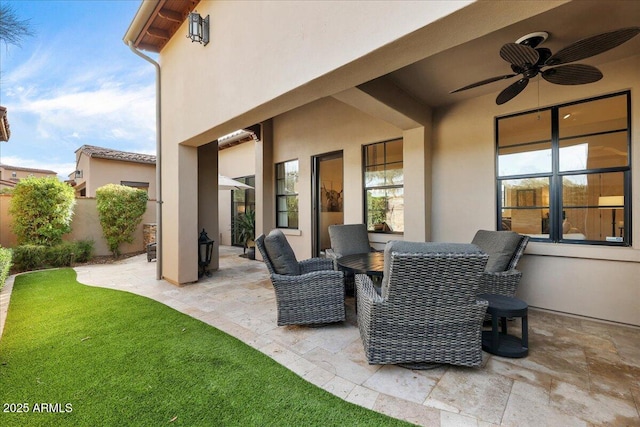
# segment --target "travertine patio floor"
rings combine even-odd
[[[220,247],[220,269],[210,278],[180,288],[155,278],[156,263],[147,263],[145,254],[113,264],[76,267],[78,282],[127,291],[152,298],[203,321],[234,336],[271,357],[310,382],[350,402],[423,426],[640,426],[640,328],[609,324],[559,315],[531,309],[529,316],[529,356],[522,359],[509,359],[486,354],[481,368],[443,367],[426,371],[411,370],[395,366],[371,366],[366,361],[358,331],[352,298],[347,298],[347,322],[319,328],[277,327],[275,297],[264,263],[237,257],[241,250],[231,247]],[[11,278],[2,292],[4,311],[12,282]],[[520,330],[517,323],[510,327],[513,331]]]

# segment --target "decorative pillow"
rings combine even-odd
[[[264,247],[276,273],[284,275],[300,275],[300,268],[294,252],[288,242],[283,232],[278,229],[273,229],[264,239]]]
[[[520,242],[521,237],[518,233],[510,231],[497,231],[479,230],[471,241],[490,256],[486,266],[485,271],[490,272],[498,272],[505,271],[510,261]]]

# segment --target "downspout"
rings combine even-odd
[[[127,44],[133,53],[150,63],[155,67],[156,71],[156,201],[157,205],[156,210],[156,221],[157,225],[156,232],[156,279],[161,281],[162,277],[162,200],[161,149],[162,146],[161,141],[161,80],[160,65],[150,57],[137,50],[134,46],[132,41],[129,40]]]

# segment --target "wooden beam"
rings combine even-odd
[[[184,18],[182,14],[178,12],[172,10],[164,9],[164,8],[159,10],[158,14],[161,18],[174,22],[178,23],[182,23],[184,20]]]
[[[146,32],[149,35],[154,37],[161,38],[167,40],[171,37],[168,31],[164,30],[154,27],[149,27]]]

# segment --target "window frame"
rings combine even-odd
[[[404,216],[403,219],[403,231],[390,230],[370,230],[368,224],[368,207],[367,192],[370,190],[380,189],[378,190],[403,189],[403,206],[405,197],[404,192],[404,139],[400,137],[387,140],[362,145],[362,165],[363,199],[363,223],[367,226],[367,231],[371,233],[393,234],[404,235]],[[402,184],[388,185],[380,185],[366,186],[367,178],[366,174],[368,166],[384,166],[386,171],[386,166],[389,164],[396,164],[398,163],[402,163],[403,180]],[[384,149],[384,159],[383,163],[378,163],[370,165],[367,164],[367,149],[375,145],[383,145]],[[387,154],[386,152],[387,144],[400,141],[402,142],[403,149],[401,162],[395,161],[387,162]]]
[[[285,229],[299,229],[300,222],[299,211],[299,192],[284,193],[280,193],[278,189],[278,182],[282,180],[286,180],[286,175],[281,180],[278,176],[278,169],[279,165],[283,165],[286,173],[286,164],[295,162],[297,165],[297,173],[296,184],[299,184],[299,179],[300,163],[298,158],[280,162],[279,162],[274,165],[275,170],[274,174],[275,182],[275,202],[276,228]],[[281,197],[290,198],[295,198],[298,210],[290,212],[296,212],[297,216],[297,226],[283,225],[280,222],[280,213],[287,213],[287,217],[289,217],[289,209],[280,211],[278,202]],[[286,185],[284,187],[286,190]]]
[[[609,94],[584,99],[576,101],[503,116],[497,116],[494,121],[495,141],[496,223],[497,230],[502,230],[503,220],[502,214],[505,201],[502,186],[504,181],[532,178],[549,178],[549,238],[531,237],[533,241],[587,245],[621,246],[628,247],[632,245],[632,202],[631,198],[632,164],[631,92],[626,90]],[[563,210],[567,208],[563,202],[563,179],[566,177],[582,175],[613,174],[622,173],[622,180],[624,200],[623,213],[624,229],[622,241],[596,240],[580,240],[563,238],[562,227]],[[551,111],[551,172],[506,175],[500,176],[499,171],[500,165],[499,160],[500,154],[499,121],[514,117],[544,111]],[[560,150],[562,141],[569,140],[575,138],[609,134],[626,131],[627,161],[625,165],[596,168],[588,168],[573,170],[560,170]],[[560,110],[565,107],[597,101],[618,96],[626,96],[626,129],[611,129],[604,131],[560,137]],[[571,206],[571,208],[595,208],[595,206]]]

